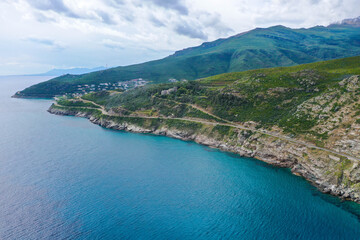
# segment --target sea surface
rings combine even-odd
[[[289,170],[273,167],[258,160],[240,157],[196,144],[164,137],[111,131],[92,124],[86,119],[51,115],[46,112],[52,101],[44,100],[9,98],[15,92],[34,83],[42,81],[47,77],[0,77],[0,239],[217,239],[360,239],[360,205],[350,202],[341,202],[338,198],[323,194],[318,191],[302,178],[292,175]]]

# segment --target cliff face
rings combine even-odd
[[[345,26],[360,27],[360,16],[356,18],[345,19],[337,23],[331,24],[330,27],[339,26]]]
[[[293,173],[302,176],[316,186],[321,191],[360,203],[360,162],[356,159],[349,158],[315,148],[310,147],[269,135],[219,124],[210,124],[172,119],[151,119],[127,117],[117,117],[105,115],[98,110],[93,110],[78,108],[64,107],[52,105],[48,111],[53,114],[62,115],[70,115],[87,118],[93,123],[109,129],[122,130],[131,132],[144,133],[167,136],[188,141],[194,141],[201,144],[238,154],[242,156],[256,158],[276,166],[290,168]]]
[[[324,136],[321,142],[325,147],[341,152],[349,153],[353,156],[360,156],[360,122],[359,118],[360,114],[359,108],[360,104],[359,96],[360,76],[356,75],[344,79],[338,83],[338,87],[329,89],[327,92],[316,97],[312,98],[298,106],[295,115],[304,116],[308,116],[309,119],[316,119],[317,123],[309,130],[320,136]],[[314,137],[305,136],[310,140],[316,141]],[[304,135],[302,139],[306,139]]]

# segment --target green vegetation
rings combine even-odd
[[[200,127],[194,122],[176,122],[180,118],[192,118],[221,123],[226,123],[226,121],[243,123],[251,121],[256,123],[256,128],[270,128],[275,125],[294,136],[302,135],[305,139],[314,143],[318,146],[323,147],[325,142],[329,137],[328,132],[320,132],[314,128],[320,121],[320,117],[313,112],[306,104],[317,105],[315,98],[331,92],[332,99],[339,99],[346,91],[346,85],[340,83],[346,77],[353,75],[360,75],[360,56],[342,59],[313,63],[297,66],[255,70],[236,73],[223,74],[193,81],[149,85],[126,91],[120,94],[112,94],[106,90],[85,95],[82,98],[103,106],[107,111],[111,111],[123,117],[131,116],[132,121],[145,121],[141,116],[177,119],[169,119],[168,126],[175,126],[180,130],[185,123],[187,129],[193,129],[190,125],[194,124],[193,128]],[[87,103],[74,99],[60,99],[57,104],[64,106],[72,107],[95,108],[98,107],[91,103]],[[329,114],[337,113],[346,103],[336,101],[329,106]],[[229,126],[216,126],[213,130],[219,135],[229,135]],[[355,98],[353,102],[358,101],[358,94],[350,95]],[[350,123],[346,124],[345,128],[350,128]],[[324,116],[321,121],[325,121]]]
[[[80,112],[85,113],[91,115],[95,117],[99,117],[103,116],[102,112],[101,111],[97,109],[89,108],[76,107],[66,106],[52,105],[51,107],[55,109],[62,110],[66,110],[67,112],[71,112],[76,114],[76,113]]]
[[[71,100],[70,100],[61,99],[57,101],[57,104],[64,106],[75,107],[79,107],[94,108],[98,108],[100,107],[94,104],[81,101]]]
[[[190,134],[202,131],[200,130],[206,126],[201,123],[184,120],[176,119],[165,119],[155,118],[151,119],[147,118],[137,117],[115,116],[111,116],[102,114],[100,110],[88,108],[73,107],[69,106],[63,106],[53,105],[52,108],[60,110],[65,110],[70,113],[75,113],[73,114],[79,113],[88,114],[95,117],[99,119],[110,120],[122,124],[131,124],[147,129],[157,129],[162,126],[166,126],[168,128],[172,129],[181,130]]]
[[[311,130],[320,120],[303,110],[298,112],[300,105],[308,100],[325,93],[330,89],[340,89],[339,83],[344,77],[355,74],[360,74],[360,57],[349,58],[315,63],[291,67],[255,70],[237,73],[224,74],[194,81],[152,85],[127,91],[121,94],[112,95],[108,92],[100,92],[86,95],[82,98],[93,101],[115,111],[120,109],[128,114],[140,112],[149,112],[153,115],[178,118],[193,117],[220,122],[224,122],[204,112],[192,107],[192,104],[202,107],[222,119],[237,122],[255,121],[263,127],[277,125],[294,135],[307,133],[321,140],[327,139],[327,134],[319,134]],[[163,90],[177,89],[166,94],[162,94]]]
[[[341,161],[340,162],[337,166],[337,170],[335,173],[335,174],[337,177],[338,183],[342,183],[348,185],[352,184],[350,180],[346,175],[344,172],[347,170],[352,169],[350,168],[354,165],[353,164],[349,159],[344,157],[340,157]]]
[[[78,84],[96,84],[104,82],[117,82],[140,78],[156,83],[165,83],[171,78],[192,80],[212,76],[217,74],[242,71],[254,69],[288,66],[352,56],[360,55],[360,28],[340,26],[326,27],[317,27],[306,29],[292,29],[281,26],[276,26],[264,29],[258,28],[248,32],[225,39],[220,39],[213,42],[204,43],[200,46],[183,50],[163,59],[135,65],[114,68],[82,75],[65,75],[30,87],[22,91],[18,96],[49,97],[75,92]],[[224,85],[228,81],[237,80],[238,73],[232,76],[228,74],[227,78],[217,77],[219,81],[212,81],[214,85]],[[345,62],[341,68],[345,73],[348,69]],[[324,70],[317,68],[320,72]]]
[[[214,131],[218,132],[221,135],[228,135],[231,129],[231,127],[230,126],[218,125],[214,127],[213,130]]]

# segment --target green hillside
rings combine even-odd
[[[193,80],[227,72],[236,72],[254,69],[288,66],[346,57],[360,55],[360,28],[343,26],[323,27],[316,27],[308,29],[292,29],[280,26],[263,29],[258,28],[248,32],[225,39],[220,39],[213,42],[205,43],[200,46],[183,50],[163,59],[135,65],[114,68],[82,75],[65,75],[30,87],[18,93],[18,97],[48,97],[76,92],[78,84],[97,84],[107,82],[112,82],[126,81],[137,78],[142,78],[153,83],[161,83],[166,82],[171,78]]]
[[[333,60],[289,67],[264,69],[241,72],[223,74],[193,81],[187,82],[150,85],[117,94],[104,91],[83,96],[83,98],[97,103],[112,111],[121,115],[142,115],[174,117],[180,118],[189,117],[217,120],[191,106],[197,106],[216,116],[227,121],[240,122],[254,121],[260,126],[266,127],[277,125],[294,134],[306,132],[316,125],[319,119],[313,118],[308,114],[296,115],[300,105],[309,100],[334,90],[339,98],[346,88],[338,85],[344,78],[355,75],[360,75],[360,56],[348,58]],[[354,96],[354,101],[359,99],[357,91]],[[162,92],[173,88],[174,91]]]

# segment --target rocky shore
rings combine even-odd
[[[136,122],[129,118],[123,117],[118,118],[74,108],[65,108],[52,105],[48,111],[53,114],[60,115],[65,115],[88,118],[93,123],[109,129],[120,130],[139,133],[148,133],[158,135],[166,136],[187,141],[193,141],[200,144],[238,154],[241,156],[255,158],[276,166],[290,168],[293,173],[303,177],[314,185],[322,192],[337,196],[343,199],[354,201],[360,203],[360,162],[355,159],[351,159],[331,153],[284,140],[257,132],[241,130],[226,126],[218,126],[197,123],[196,128],[186,124],[175,126],[165,119],[161,121],[156,119],[139,121]]]

